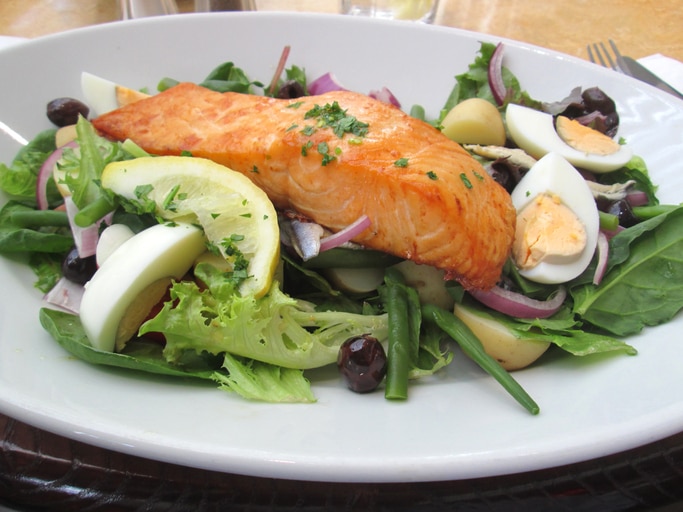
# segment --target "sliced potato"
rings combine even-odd
[[[455,304],[453,313],[468,326],[481,342],[487,354],[496,359],[507,371],[516,370],[526,367],[538,359],[549,348],[549,343],[519,337],[508,329],[505,325],[473,308],[462,304]]]
[[[444,275],[444,271],[431,266],[417,264],[409,260],[405,260],[394,266],[404,275],[407,284],[415,288],[418,293],[421,303],[426,303],[434,305],[446,310],[450,310],[453,306],[454,300],[446,289]]]
[[[449,138],[461,144],[474,144],[503,146],[506,141],[506,133],[502,117],[496,106],[482,98],[470,98],[459,103],[449,111],[442,122],[442,132]]]

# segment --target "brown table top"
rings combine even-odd
[[[330,484],[245,477],[183,467],[125,455],[63,438],[0,414],[0,503],[27,510],[194,510],[393,510],[428,511],[461,509],[501,511],[516,510],[653,510],[660,506],[673,507],[683,506],[683,434],[625,453],[560,468],[495,478],[420,484]],[[638,58],[658,52],[683,61],[683,11],[679,0],[604,0],[600,2],[585,0],[562,1],[518,0],[441,0],[437,23],[527,42],[586,59],[586,43],[612,38],[626,54]],[[0,35],[33,37],[118,19],[117,3],[112,0],[1,0],[0,5]],[[337,0],[313,0],[292,2],[263,0],[256,3],[265,9],[337,11]],[[181,12],[191,11],[191,0],[178,0]]]
[[[655,53],[660,53],[683,61],[683,9],[679,0],[604,0],[597,2],[589,0],[556,1],[530,0],[441,0],[436,23],[495,35],[534,44],[586,59],[586,43],[612,38],[617,42],[623,53],[638,58]],[[0,35],[34,37],[88,25],[118,20],[117,2],[113,0],[90,0],[86,2],[79,0],[1,0],[0,5]],[[330,12],[337,12],[338,0],[257,0],[257,6],[264,9],[308,10]],[[181,13],[192,10],[192,0],[178,0]]]

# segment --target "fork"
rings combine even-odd
[[[603,66],[625,74],[629,74],[628,69],[624,62],[624,59],[613,40],[609,39],[608,41],[615,56],[614,60],[604,43],[602,42],[587,46],[587,50],[590,61],[594,63],[599,63]]]
[[[672,87],[635,60],[625,57],[621,54],[613,40],[609,39],[608,41],[614,55],[614,60],[603,42],[587,45],[587,50],[590,61],[626,75],[636,78],[667,92],[679,98],[683,99],[683,95],[679,91]]]

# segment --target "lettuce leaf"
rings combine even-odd
[[[455,77],[456,83],[445,103],[440,115],[440,121],[457,104],[467,99],[474,98],[482,98],[498,106],[493,96],[488,79],[488,69],[491,58],[496,48],[496,44],[483,42],[474,60],[468,67],[467,71]],[[502,71],[503,81],[508,91],[508,102],[527,106],[539,109],[542,103],[532,98],[527,92],[523,90],[516,76],[507,68],[503,67]]]
[[[281,367],[253,360],[239,358],[225,352],[223,367],[228,370],[227,374],[220,372],[215,372],[213,377],[220,385],[221,389],[238,393],[242,397],[252,400],[285,403],[311,403],[316,401],[310,386],[310,382],[303,376],[303,371]]]
[[[37,178],[40,169],[43,163],[55,149],[55,137],[56,129],[48,129],[40,133],[17,153],[10,167],[0,162],[0,189],[16,199],[35,203]],[[52,195],[56,193],[56,186]]]
[[[219,270],[207,264],[198,264],[194,274],[206,285],[206,289],[200,288],[196,282],[175,282],[171,289],[171,299],[156,316],[143,324],[140,329],[140,335],[150,332],[162,332],[167,339],[164,356],[172,362],[187,350],[206,351],[212,354],[227,353],[287,368],[306,369],[324,366],[336,362],[339,346],[349,337],[367,332],[380,339],[386,339],[387,327],[386,315],[365,315],[333,311],[317,312],[310,304],[293,298],[283,293],[275,281],[266,296],[257,299],[252,296],[240,296],[229,286]]]

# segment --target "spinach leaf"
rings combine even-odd
[[[611,245],[610,269],[599,286],[583,285],[572,289],[571,294],[574,300],[574,312],[587,322],[617,335],[624,336],[639,332],[646,326],[656,325],[669,321],[683,306],[683,206],[627,229],[613,238]]]
[[[162,344],[141,338],[129,342],[122,353],[106,352],[93,348],[89,342],[78,316],[52,309],[42,308],[39,314],[41,324],[54,339],[67,351],[79,359],[92,364],[115,367],[172,377],[192,378],[210,381],[218,384],[219,389],[234,392],[247,399],[271,402],[286,402],[290,403],[315,402],[309,383],[301,370],[284,368],[244,358],[235,357],[227,353],[212,355],[205,352],[199,353],[193,350],[184,351],[172,364],[164,358]]]
[[[73,239],[68,228],[60,228],[47,226],[36,229],[32,229],[15,222],[14,214],[18,212],[34,212],[33,208],[15,201],[9,201],[0,210],[0,254],[15,253],[20,252],[63,253],[69,250],[73,245]]]
[[[41,324],[64,349],[79,359],[94,364],[118,367],[158,374],[177,377],[189,377],[212,380],[216,368],[200,357],[196,357],[191,361],[182,361],[186,364],[169,364],[162,355],[162,346],[157,343],[140,340],[131,343],[123,353],[115,353],[102,351],[92,347],[88,340],[79,318],[71,314],[42,307],[39,314]]]

